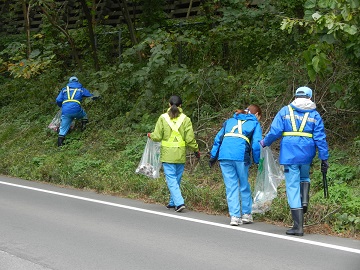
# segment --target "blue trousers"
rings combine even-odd
[[[59,132],[59,136],[65,136],[68,132],[70,128],[72,122],[75,118],[78,119],[83,119],[81,118],[87,119],[87,115],[85,111],[82,108],[78,113],[70,114],[62,114],[61,119],[60,127]]]
[[[310,182],[310,176],[309,178],[310,168],[310,164],[305,164],[307,165],[284,165],[284,169],[286,186],[286,192],[289,206],[293,209],[300,208],[302,208],[300,193],[300,182]]]
[[[252,201],[250,183],[249,185],[248,178],[249,164],[244,163],[246,162],[227,160],[221,160],[220,165],[226,189],[226,193],[229,212],[230,216],[240,217],[240,211],[243,214],[250,214],[252,210]],[[241,209],[240,206],[240,199],[241,201]]]
[[[182,176],[182,175],[184,171],[185,164],[181,164],[169,163],[162,162],[163,166],[164,172],[166,179],[167,184],[170,194],[169,205],[173,205],[178,206],[185,203],[181,193],[180,187]]]

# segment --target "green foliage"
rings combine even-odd
[[[3,50],[0,53],[0,62],[4,70],[9,71],[11,75],[15,78],[21,78],[29,79],[29,78],[40,74],[47,70],[50,66],[55,64],[54,61],[55,56],[53,49],[54,45],[43,44],[41,40],[45,37],[40,34],[36,34],[32,36],[33,49],[27,58],[26,52],[27,48],[24,40],[18,41],[14,41],[5,45]]]
[[[357,34],[359,25],[359,12],[360,10],[359,1],[355,0],[354,1],[322,0],[307,0],[304,5],[305,9],[305,14],[303,19],[295,19],[287,17],[282,20],[281,30],[287,30],[290,34],[295,25],[306,28],[310,34],[316,35],[318,39],[317,44],[312,44],[313,48],[310,48],[304,57],[308,67],[309,77],[314,82],[317,74],[323,75],[324,70],[329,69],[331,64],[329,57],[329,46],[334,47],[338,47],[338,42],[341,42],[348,53],[351,60],[358,62],[360,58],[360,40]],[[312,52],[316,49],[316,53]]]
[[[335,230],[338,232],[343,232],[349,230],[353,232],[354,234],[356,231],[360,231],[360,217],[352,214],[344,213],[343,214],[337,213],[336,216],[336,220],[334,223]]]
[[[312,208],[316,209],[315,210],[311,210],[308,216],[308,219],[310,223],[320,222],[324,220],[330,224],[332,225],[335,231],[340,232],[344,232],[349,231],[352,233],[356,233],[359,229],[359,209],[360,204],[358,184],[356,189],[350,187],[345,184],[332,184],[329,189],[329,199],[324,199],[322,191],[317,192],[311,199]],[[319,211],[321,208],[321,216],[319,217],[319,212],[315,212],[316,210]],[[323,220],[318,219],[322,216]]]
[[[163,175],[158,179],[152,180],[134,173],[146,142],[146,133],[152,131],[160,114],[168,108],[168,99],[171,94],[181,94],[184,112],[191,117],[203,157],[198,164],[189,156],[183,180],[182,190],[189,208],[210,213],[227,214],[226,197],[220,169],[215,167],[209,174],[206,152],[210,150],[214,137],[224,120],[231,115],[234,109],[243,109],[251,103],[259,104],[263,111],[262,126],[265,133],[277,111],[292,100],[294,91],[299,85],[308,85],[313,88],[315,101],[324,120],[331,150],[330,167],[328,171],[330,199],[324,200],[319,160],[312,167],[311,204],[306,223],[329,223],[336,231],[358,233],[359,199],[359,141],[358,134],[360,118],[355,116],[360,107],[359,82],[359,70],[350,59],[354,56],[357,37],[347,30],[334,28],[331,34],[338,39],[332,44],[329,37],[319,30],[314,36],[303,31],[302,27],[329,28],[321,16],[317,20],[289,19],[294,16],[303,17],[302,0],[265,1],[259,8],[248,7],[248,1],[207,1],[202,7],[207,16],[184,22],[166,20],[166,27],[137,29],[138,44],[132,48],[127,28],[121,27],[122,44],[118,44],[119,28],[96,25],[96,32],[101,70],[94,72],[87,31],[80,27],[69,32],[76,45],[85,68],[81,71],[76,69],[70,56],[70,46],[66,37],[46,22],[40,33],[32,35],[32,61],[37,61],[37,69],[30,70],[31,75],[11,78],[7,65],[20,63],[26,54],[24,36],[6,37],[0,41],[0,63],[6,70],[0,69],[0,90],[0,173],[57,184],[92,189],[100,192],[142,199],[164,204],[168,201],[168,192]],[[89,116],[90,121],[85,131],[80,133],[79,124],[66,136],[65,146],[56,148],[57,134],[46,127],[58,109],[53,103],[58,92],[72,75],[76,75],[87,89],[103,98],[99,101],[85,100],[83,105]],[[280,185],[277,198],[273,202],[271,210],[261,217],[290,224],[291,220],[284,185]],[[253,186],[257,167],[252,167],[250,182]],[[12,74],[28,74],[26,69],[16,69]],[[281,13],[287,16],[281,31]],[[324,14],[332,13],[331,9],[323,8]],[[146,24],[153,24],[157,13]],[[309,11],[313,2],[306,0]],[[320,8],[324,2],[316,1]],[[345,47],[351,41],[354,45]]]
[[[306,0],[269,0],[270,4],[273,6],[276,11],[282,11],[287,16],[291,18],[298,17],[302,17],[304,13],[304,9],[303,7]]]
[[[166,4],[166,0],[149,0],[143,2],[143,12],[141,15],[141,22],[145,27],[149,27],[151,26],[155,28],[159,26],[159,25],[163,25],[166,24],[166,15],[163,10],[163,6]]]
[[[331,74],[332,70],[331,62],[328,58],[326,53],[327,51],[331,51],[331,48],[329,48],[329,45],[325,43],[320,43],[322,44],[317,44],[311,45],[306,52],[305,50],[303,55],[305,60],[307,64],[307,69],[309,77],[313,83],[316,79],[317,74],[322,75],[323,77],[327,74]]]
[[[228,51],[231,56],[226,61],[233,62],[232,66],[237,70],[255,65],[262,60],[271,61],[275,55],[280,54],[284,51],[289,51],[294,46],[298,46],[292,39],[287,37],[278,27],[280,22],[279,18],[273,15],[274,11],[272,6],[265,5],[255,9],[249,9],[243,4],[230,7],[223,7],[221,10],[223,16],[219,20],[219,25],[211,31],[216,42],[228,42]]]

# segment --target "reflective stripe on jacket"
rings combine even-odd
[[[186,115],[181,113],[179,117],[174,119],[170,119],[169,113],[165,113],[161,115],[164,117],[166,121],[169,125],[172,130],[169,139],[165,140],[163,139],[161,142],[162,146],[169,147],[184,147],[187,145],[186,144],[181,135],[179,132],[179,128],[183,122],[186,117]]]
[[[172,163],[186,163],[186,149],[188,148],[193,152],[199,150],[195,137],[193,130],[192,123],[189,117],[182,113],[182,108],[179,107],[180,112],[180,116],[171,120],[177,123],[180,118],[184,117],[184,118],[178,128],[178,131],[185,144],[186,147],[178,146],[180,147],[169,147],[162,144],[161,151],[161,156],[160,158],[161,162]],[[172,130],[169,124],[162,114],[158,119],[154,131],[150,136],[152,140],[157,142],[168,141],[172,134]]]
[[[320,160],[327,160],[329,156],[324,125],[321,116],[316,110],[316,106],[309,109],[302,109],[293,105],[294,102],[290,104],[291,108],[290,110],[288,106],[284,106],[276,115],[271,125],[269,133],[265,136],[264,141],[265,145],[268,146],[281,137],[280,148],[280,153],[279,162],[284,165],[299,164],[311,164],[316,154],[316,149],[318,149]],[[309,134],[312,134],[312,138],[308,136],[288,135],[283,136],[283,134],[290,134],[287,132],[294,132],[291,113],[291,109],[293,110],[295,126],[301,127],[303,122],[302,132]],[[308,116],[304,122],[306,112]],[[297,103],[301,104],[299,101]]]
[[[260,146],[259,142],[262,138],[262,132],[260,124],[255,116],[251,114],[234,114],[233,117],[225,121],[222,127],[215,137],[214,140],[213,146],[210,153],[211,158],[218,158],[218,160],[228,160],[243,161],[248,163],[252,163],[250,157],[252,156],[254,162],[258,164],[260,157]],[[237,128],[238,133],[234,133]],[[240,120],[241,125],[238,124]]]
[[[72,95],[70,97],[70,89],[68,85],[66,88],[67,96],[67,100],[65,100],[61,103],[63,104],[67,102],[75,102],[79,104],[80,104],[80,101],[79,101],[75,99],[74,98],[75,95],[78,89],[76,87],[74,90]]]
[[[62,113],[63,115],[70,114],[75,114],[81,111],[82,110],[81,106],[81,102],[84,97],[89,97],[94,96],[87,89],[83,87],[81,83],[77,82],[72,82],[67,84],[67,86],[61,89],[56,99],[56,102],[58,106],[62,108]],[[72,92],[70,92],[74,89],[78,89],[76,91]],[[68,89],[69,87],[69,91],[68,93]]]
[[[233,127],[230,132],[226,133],[225,133],[224,137],[236,137],[244,139],[246,142],[250,144],[250,142],[249,138],[242,134],[242,126],[245,121],[246,123],[246,120],[243,121],[239,120],[238,121],[237,125],[233,126]],[[235,132],[237,128],[238,132],[238,133]]]
[[[309,115],[309,112],[306,112],[302,118],[302,121],[299,129],[297,129],[297,127],[295,119],[294,111],[290,105],[288,105],[288,107],[290,115],[290,119],[292,127],[292,131],[287,132],[283,132],[283,136],[302,136],[312,138],[313,136],[313,134],[312,133],[304,132],[303,131]]]

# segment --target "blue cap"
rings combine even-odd
[[[70,77],[69,82],[69,83],[72,82],[78,82],[78,78],[74,76],[72,77]]]
[[[304,97],[311,98],[312,96],[312,91],[309,87],[303,86],[301,87],[299,87],[296,91],[295,96],[298,97]]]

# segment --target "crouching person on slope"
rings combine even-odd
[[[56,99],[57,105],[62,108],[61,122],[58,137],[58,146],[62,145],[66,135],[70,128],[71,124],[74,119],[82,119],[82,125],[81,129],[84,130],[88,121],[88,118],[86,113],[81,106],[81,102],[84,97],[92,97],[93,95],[87,89],[82,86],[77,77],[70,77],[69,82],[66,87],[62,88],[59,93]]]

